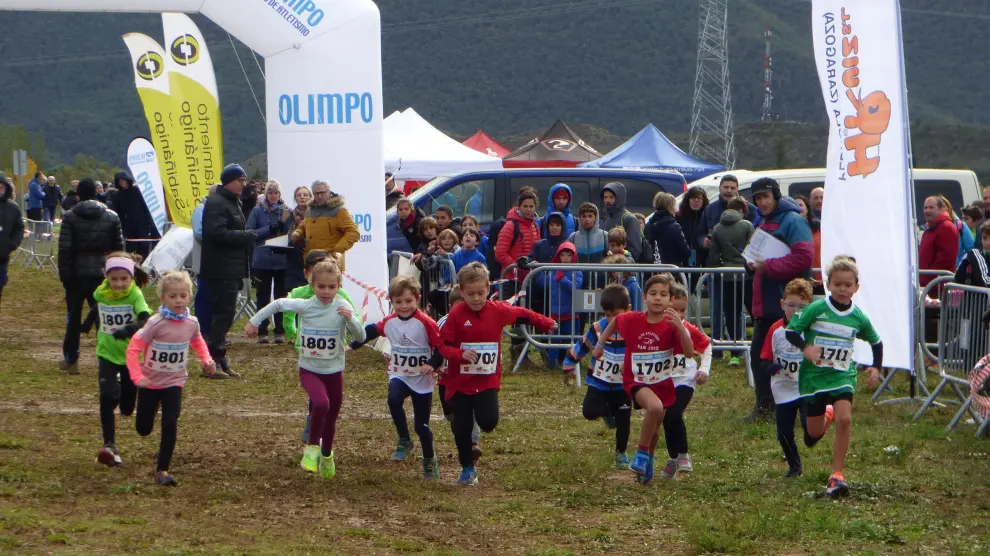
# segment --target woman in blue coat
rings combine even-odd
[[[288,266],[287,254],[289,249],[263,245],[266,240],[286,235],[290,224],[290,212],[281,199],[280,184],[274,180],[269,180],[265,190],[265,199],[253,208],[247,220],[246,229],[256,231],[258,242],[252,260],[252,273],[257,283],[257,307],[263,307],[271,303],[273,290],[275,299],[286,297],[285,277]],[[282,344],[284,335],[282,314],[274,315],[275,324],[274,339],[276,344]],[[268,334],[268,320],[259,325],[259,343],[265,344],[269,343]]]

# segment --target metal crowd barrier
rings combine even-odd
[[[630,263],[625,265],[581,264],[533,264],[528,267],[529,272],[520,283],[510,279],[517,266],[513,264],[504,269],[498,293],[501,300],[514,302],[557,320],[559,329],[551,334],[541,334],[526,326],[506,331],[506,335],[516,341],[525,340],[526,344],[512,372],[516,372],[531,347],[540,350],[551,365],[560,360],[565,350],[581,340],[588,325],[604,316],[600,303],[601,290],[610,283],[622,283],[629,291],[633,310],[642,310],[643,287],[650,276],[660,273],[671,273],[688,291],[688,319],[711,336],[713,350],[719,353],[727,351],[740,355],[746,364],[748,381],[753,385],[748,330],[752,283],[744,268],[686,268],[669,265],[647,265]],[[576,287],[576,279],[572,277],[572,289],[564,298],[546,286],[558,271],[581,274],[580,287]],[[577,385],[581,382],[579,368]]]
[[[21,245],[11,262],[19,261],[23,269],[36,267],[42,270],[49,266],[57,273],[58,269],[55,259],[57,244],[57,238],[54,233],[54,224],[49,221],[38,221],[23,219],[25,231]]]
[[[945,430],[946,434],[954,429],[967,412],[980,427],[977,434],[982,436],[990,422],[972,407],[973,399],[970,389],[969,374],[979,360],[986,355],[990,346],[990,337],[982,322],[983,313],[990,309],[990,289],[950,283],[945,285],[940,294],[939,320],[937,351],[938,371],[940,382],[927,398],[914,417],[915,423],[934,404],[940,395],[948,389],[948,393],[956,397],[949,402],[960,406]]]
[[[457,283],[457,276],[454,263],[448,256],[441,255],[435,256],[424,256],[418,265],[410,263],[415,254],[409,252],[393,251],[389,259],[389,280],[403,273],[418,277],[422,288],[422,294],[419,307],[436,318],[449,312],[449,295],[451,290]]]

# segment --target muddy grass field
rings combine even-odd
[[[61,285],[52,274],[12,269],[0,317],[0,553],[119,554],[509,554],[554,555],[623,552],[682,554],[717,553],[804,554],[849,553],[990,554],[990,441],[975,439],[973,426],[962,426],[947,438],[942,431],[952,410],[933,410],[919,425],[909,424],[914,406],[874,407],[864,389],[857,396],[847,476],[853,489],[851,498],[836,502],[820,496],[828,474],[831,434],[812,451],[803,449],[805,476],[784,481],[786,469],[772,424],[749,426],[741,421],[753,399],[741,371],[716,366],[710,383],[700,388],[686,415],[695,472],[642,487],[629,472],[613,469],[613,435],[599,422],[584,421],[580,409],[584,392],[562,386],[559,375],[535,369],[505,378],[501,396],[502,419],[495,433],[483,436],[478,487],[456,487],[458,469],[452,437],[435,399],[433,425],[441,468],[440,482],[424,482],[420,462],[391,463],[395,434],[385,403],[387,384],[381,357],[367,349],[350,356],[345,381],[345,400],[337,436],[337,477],[329,483],[298,468],[307,398],[298,385],[294,350],[286,346],[248,344],[235,324],[230,360],[243,379],[213,382],[199,377],[196,365],[186,386],[172,471],[180,481],[178,488],[160,488],[152,483],[159,431],[144,439],[134,432],[133,417],[118,417],[118,445],[125,465],[111,470],[94,463],[100,440],[94,337],[84,338],[80,376],[67,376],[58,370],[64,314]],[[640,416],[634,415],[632,447],[638,434]]]

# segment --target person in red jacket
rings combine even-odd
[[[497,234],[494,251],[496,260],[503,270],[521,259],[530,255],[534,246],[541,238],[537,215],[538,198],[535,189],[531,187],[523,187],[518,195],[517,206],[508,211],[505,223]],[[509,299],[519,291],[519,286],[529,271],[522,267],[505,275],[508,281],[501,285],[503,299]],[[511,353],[513,361],[517,361],[522,355],[524,342],[518,338],[512,338]]]
[[[557,325],[554,320],[525,308],[513,306],[504,302],[488,300],[489,278],[487,267],[478,262],[467,264],[458,274],[458,282],[464,302],[452,308],[441,331],[442,343],[438,349],[448,363],[444,379],[445,384],[444,397],[453,404],[455,440],[462,472],[457,484],[468,485],[477,484],[477,474],[473,462],[471,434],[475,421],[483,432],[491,432],[496,428],[499,418],[498,392],[501,381],[501,340],[503,328],[508,325],[529,324],[544,332],[555,330]]]
[[[525,187],[520,192],[518,197],[517,206],[509,210],[506,216],[506,223],[501,229],[496,240],[495,253],[496,258],[501,267],[505,268],[512,264],[516,263],[519,258],[530,255],[534,245],[541,237],[539,227],[536,222],[538,202],[536,192],[532,187]],[[514,273],[509,273],[508,278],[514,280],[517,284],[522,282],[528,271],[520,269]]]
[[[953,222],[943,201],[933,195],[925,200],[923,209],[926,222],[919,250],[919,268],[923,270],[946,270],[954,273],[959,249],[959,232]],[[936,277],[931,275],[922,275],[919,280],[921,285],[925,286]]]

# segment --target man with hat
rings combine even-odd
[[[20,210],[16,202],[12,201],[12,186],[5,173],[0,172],[0,300],[2,300],[3,289],[8,280],[7,269],[10,257],[17,249],[22,241],[24,228]]]
[[[804,278],[810,280],[814,249],[809,222],[800,215],[801,210],[798,204],[791,199],[782,197],[778,181],[765,177],[754,182],[751,187],[753,201],[760,211],[761,216],[760,229],[786,244],[790,249],[790,253],[782,257],[747,263],[747,267],[753,274],[753,335],[751,347],[751,361],[755,386],[756,402],[753,411],[746,419],[751,422],[772,418],[774,411],[774,401],[770,385],[771,377],[760,357],[764,341],[771,326],[784,315],[781,303],[785,287],[789,281],[795,278]]]
[[[249,262],[256,243],[256,233],[245,229],[246,221],[242,210],[240,198],[247,182],[247,177],[243,168],[235,163],[224,168],[221,174],[221,186],[205,201],[202,224],[202,246],[200,268],[201,275],[208,285],[213,298],[213,316],[207,339],[210,353],[217,365],[216,378],[235,378],[240,375],[231,370],[226,358],[225,338],[235,318],[238,291],[249,274]],[[207,372],[204,376],[212,377]]]

